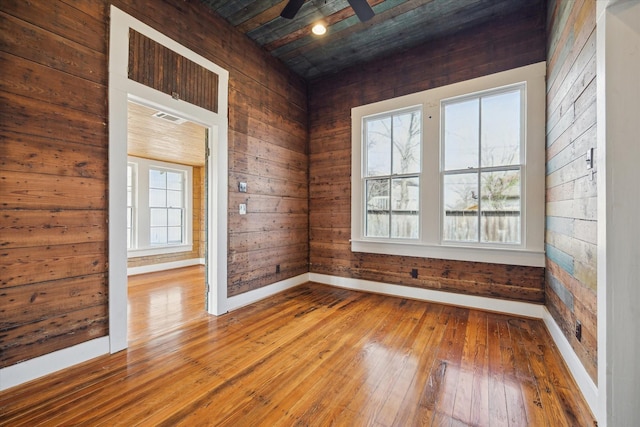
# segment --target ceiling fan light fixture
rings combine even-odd
[[[312,33],[319,36],[325,34],[327,30],[326,26],[322,23],[321,22],[313,25],[312,29]]]

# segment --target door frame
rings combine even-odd
[[[207,269],[207,309],[210,314],[219,315],[227,312],[227,251],[228,163],[228,71],[190,50],[112,5],[111,10],[109,64],[109,174],[108,188],[109,214],[108,225],[109,247],[108,253],[109,301],[109,340],[110,352],[114,353],[127,347],[127,261],[126,238],[126,175],[127,153],[127,104],[129,100],[151,106],[200,124],[208,129],[207,172],[207,237],[206,261]],[[218,114],[175,98],[129,79],[128,72],[129,32],[130,28],[161,44],[218,75]]]

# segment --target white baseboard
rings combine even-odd
[[[543,305],[505,300],[440,291],[364,280],[310,273],[310,281],[355,290],[364,291],[400,297],[465,307],[515,315],[543,319]]]
[[[149,265],[136,267],[132,267],[127,269],[127,275],[130,276],[135,275],[155,272],[162,271],[184,267],[196,265],[205,265],[205,258],[193,258],[191,259],[183,260]]]
[[[72,366],[102,355],[109,353],[109,337],[107,336],[89,341],[13,365],[0,369],[0,391],[10,388]]]
[[[227,309],[231,311],[269,297],[288,289],[305,283],[309,281],[309,273],[305,273],[303,274],[250,291],[234,296],[227,298]]]
[[[598,408],[598,388],[593,381],[562,331],[545,306],[543,320],[561,355],[591,410],[596,419],[600,419]]]

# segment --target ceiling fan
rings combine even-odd
[[[366,0],[347,0],[360,20],[362,22],[366,22],[374,16],[374,12]],[[305,0],[290,0],[282,11],[280,16],[287,19],[293,19],[302,6]]]

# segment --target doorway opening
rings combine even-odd
[[[128,321],[127,330],[129,344],[139,339],[152,337],[177,328],[204,315],[206,310],[206,283],[205,272],[207,240],[206,225],[207,209],[205,188],[206,172],[207,128],[197,123],[130,100],[127,105],[127,223]]]
[[[127,236],[127,174],[128,102],[132,102],[156,109],[167,114],[199,124],[206,129],[208,147],[206,156],[206,240],[208,244],[205,255],[206,299],[207,313],[217,315],[227,312],[227,253],[228,175],[228,100],[229,72],[115,7],[111,6],[109,53],[109,214],[108,222],[109,242],[109,351],[113,353],[127,348],[128,297]],[[217,108],[215,112],[181,100],[177,97],[154,89],[129,78],[129,36],[131,29],[154,41],[180,56],[193,62],[217,75]]]

